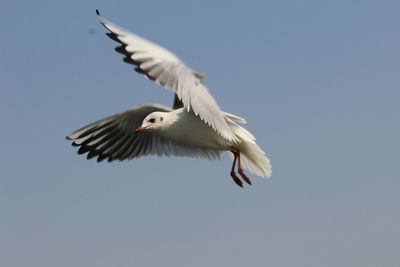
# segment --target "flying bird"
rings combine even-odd
[[[203,159],[214,160],[219,159],[221,152],[228,151],[233,160],[230,175],[238,186],[243,187],[243,181],[251,185],[251,181],[243,171],[243,167],[255,174],[262,177],[271,177],[271,166],[270,161],[263,150],[256,144],[255,138],[250,132],[240,125],[246,123],[244,119],[238,116],[222,111],[210,93],[205,83],[205,74],[195,71],[190,68],[172,52],[158,45],[112,23],[106,19],[96,10],[97,16],[104,27],[108,30],[107,35],[119,44],[114,50],[123,55],[123,61],[134,66],[136,71],[147,78],[168,89],[175,94],[172,108],[158,104],[142,104],[125,111],[92,123],[68,135],[67,139],[72,140],[72,145],[79,147],[78,154],[88,153],[87,159],[96,158],[98,162],[106,159],[110,162],[116,160],[121,161],[140,157],[145,155],[197,157]]]

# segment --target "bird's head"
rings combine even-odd
[[[164,119],[165,115],[164,113],[160,112],[153,112],[146,116],[142,123],[142,125],[135,130],[135,132],[150,131],[156,131],[161,129],[164,127],[165,123]]]

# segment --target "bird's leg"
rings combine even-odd
[[[240,151],[237,152],[238,166],[238,172],[244,181],[250,185],[252,185],[252,184],[250,180],[244,173],[243,169],[241,168]]]
[[[235,169],[236,161],[238,157],[238,153],[236,151],[232,150],[231,152],[233,153],[234,157],[234,158],[230,174],[232,178],[237,185],[241,187],[243,187],[243,183],[242,182],[237,176],[234,169]]]

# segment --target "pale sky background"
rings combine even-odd
[[[166,267],[235,266],[333,266],[400,266],[400,163],[400,1],[173,1],[0,1],[0,146],[0,267],[34,267],[161,266]],[[122,163],[100,164],[77,155],[76,150],[63,137],[83,125],[141,103],[155,102],[172,103],[172,94],[136,74],[113,50],[115,44],[107,38],[95,15],[97,7],[107,18],[172,50],[194,69],[208,74],[206,81],[212,93],[223,109],[247,118],[247,128],[256,135],[259,145],[267,151],[273,164],[273,178],[267,181],[252,175],[253,186],[240,189],[229,178],[230,160],[226,155],[218,163],[192,159],[147,157]]]

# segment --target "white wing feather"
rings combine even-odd
[[[168,156],[197,157],[203,159],[214,160],[219,159],[220,151],[182,145],[153,133],[145,131],[137,134],[134,130],[139,127],[146,116],[155,111],[170,111],[170,109],[161,105],[153,104],[148,104],[144,105],[139,105],[131,109],[126,111],[95,122],[73,132],[67,138],[73,141],[73,146],[79,146],[78,154],[88,153],[87,159],[96,158],[98,162],[106,159],[109,161],[120,160],[120,161],[148,155]]]
[[[204,74],[194,71],[188,67],[175,55],[166,49],[120,27],[112,23],[98,14],[101,23],[110,31],[110,38],[121,43],[122,47],[116,48],[128,57],[129,62],[137,66],[137,71],[143,74],[150,79],[174,92],[182,102],[185,108],[189,111],[191,110],[205,122],[226,139],[230,141],[237,141],[237,139],[225,121],[223,113],[203,82]]]

